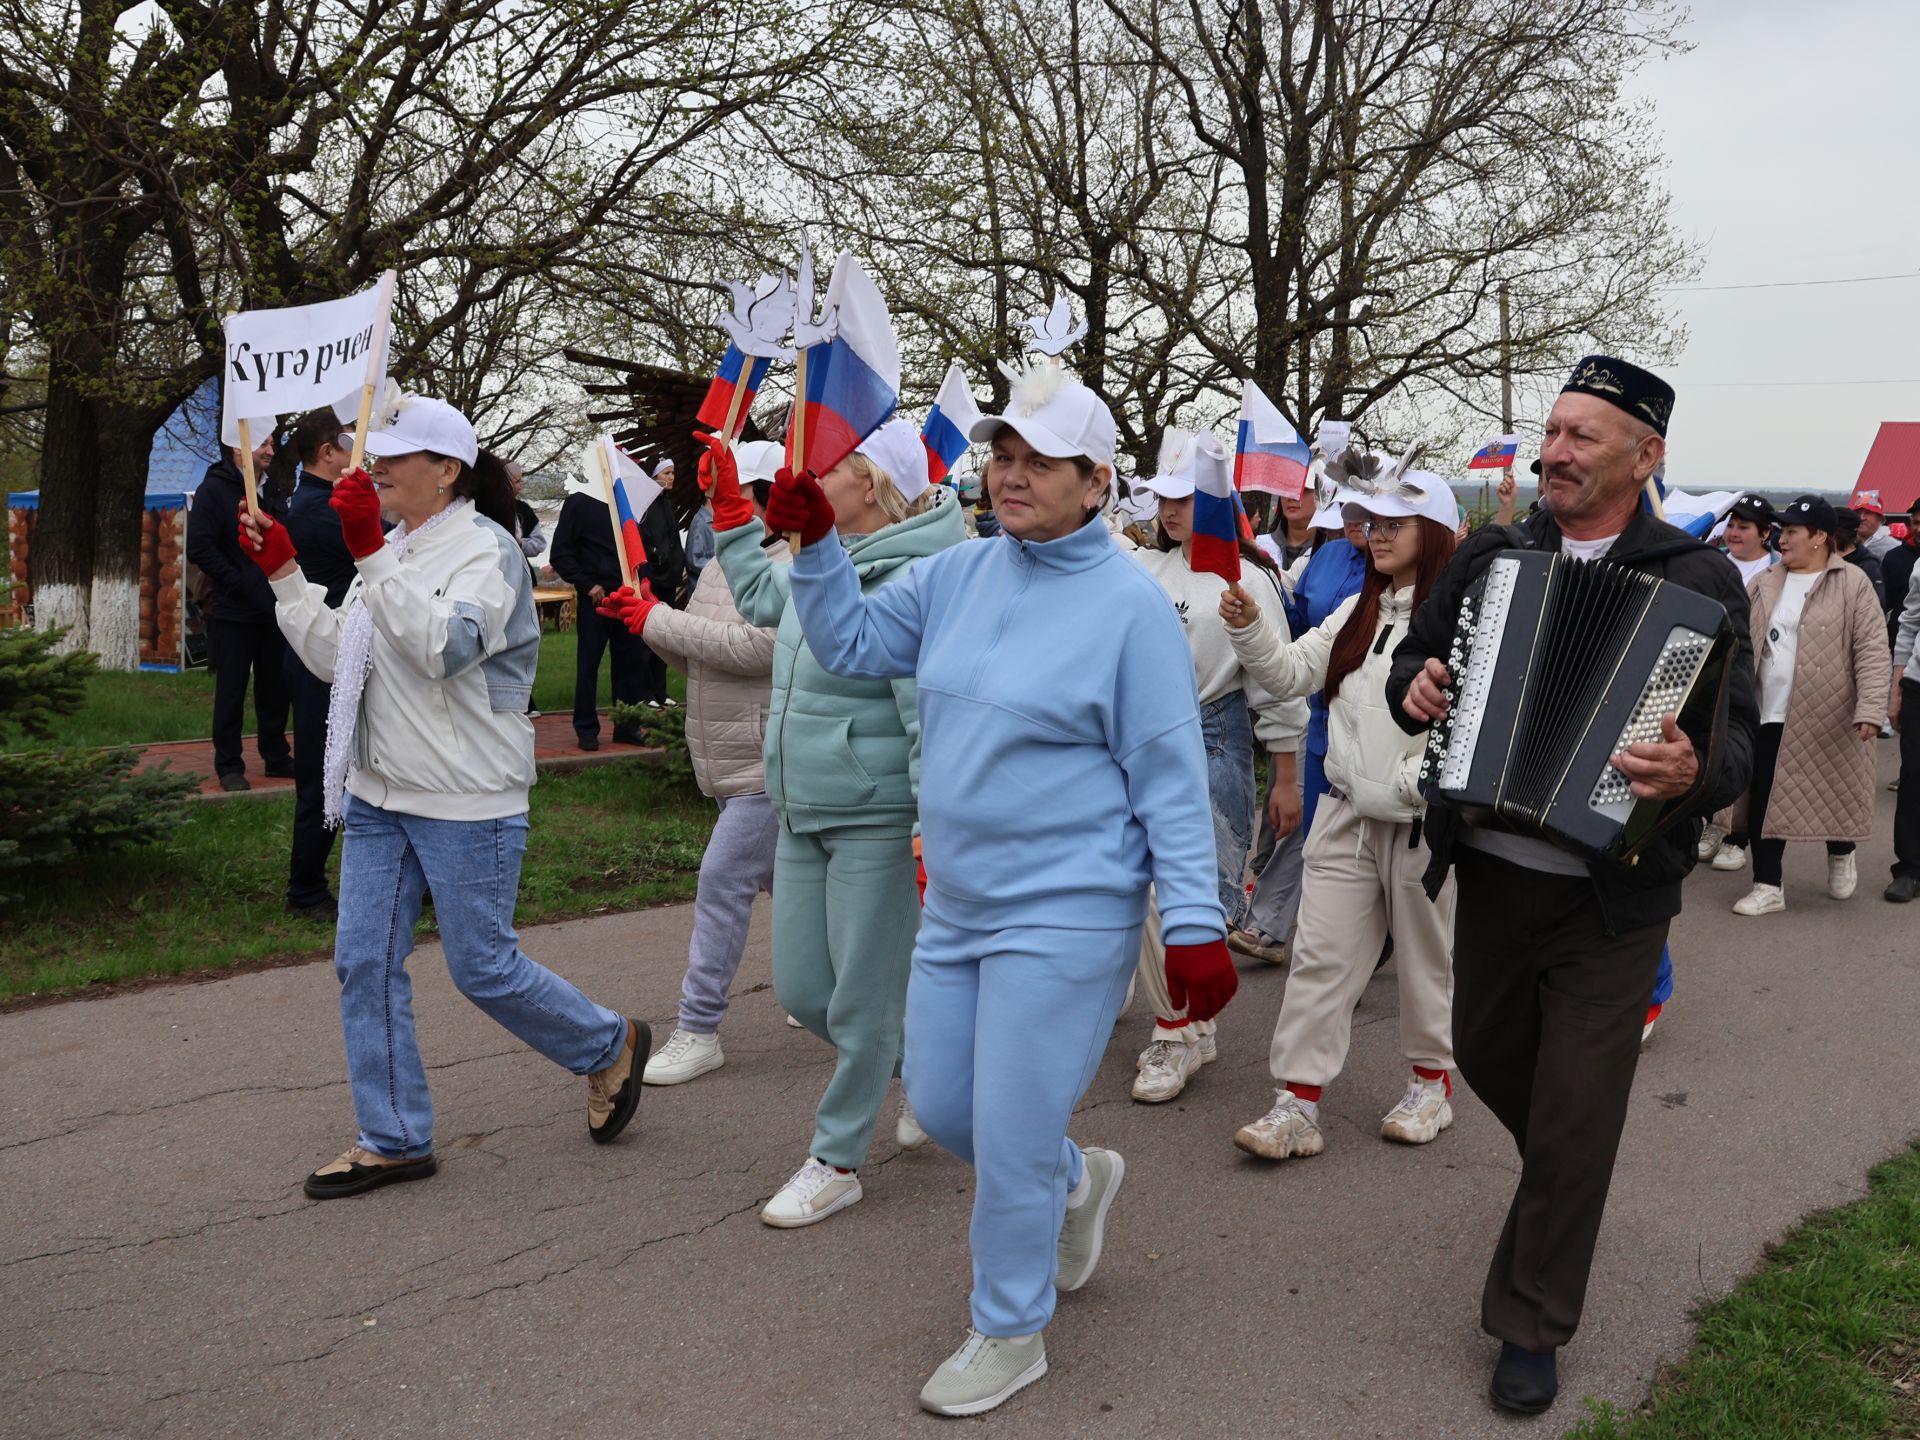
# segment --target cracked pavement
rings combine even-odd
[[[419,1026],[434,1085],[439,1176],[350,1201],[308,1202],[298,1183],[353,1138],[330,967],[321,963],[0,1016],[0,1436],[607,1436],[934,1435],[913,1397],[966,1326],[968,1171],[936,1148],[901,1155],[886,1111],[859,1205],[808,1231],[773,1231],[753,1214],[803,1159],[830,1051],[786,1025],[770,986],[764,900],[723,1035],[728,1064],[686,1086],[647,1090],[629,1135],[605,1149],[585,1137],[584,1084],[519,1047],[454,992],[432,945],[414,956]],[[1860,1194],[1867,1168],[1910,1138],[1911,1017],[1920,1006],[1920,909],[1882,903],[1891,806],[1884,788],[1856,899],[1828,901],[1818,846],[1789,849],[1787,913],[1754,921],[1729,915],[1746,874],[1697,874],[1675,936],[1679,991],[1643,1060],[1581,1334],[1562,1357],[1563,1402],[1538,1423],[1497,1417],[1482,1398],[1494,1347],[1477,1329],[1478,1288],[1517,1167],[1504,1133],[1464,1090],[1452,1131],[1420,1150],[1382,1144],[1375,1127],[1402,1087],[1392,969],[1367,988],[1346,1076],[1328,1092],[1327,1154],[1270,1167],[1236,1153],[1229,1136],[1271,1102],[1265,1050],[1284,975],[1251,961],[1221,1030],[1221,1056],[1170,1106],[1136,1106],[1126,1095],[1147,1022],[1140,1007],[1124,1019],[1076,1124],[1076,1137],[1123,1150],[1129,1165],[1098,1276],[1063,1303],[1047,1338],[1052,1373],[984,1422],[1003,1435],[1384,1437],[1558,1435],[1586,1393],[1631,1406],[1690,1339],[1689,1307],[1726,1289],[1802,1214]],[[525,948],[602,999],[669,1030],[692,912],[683,906],[530,929]]]

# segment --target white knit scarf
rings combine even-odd
[[[343,819],[345,785],[365,683],[372,667],[373,623],[361,592],[356,592],[345,616],[337,652],[328,715],[323,777],[324,791],[324,821],[327,828],[339,828]],[[413,539],[429,532],[472,503],[463,497],[432,516],[416,530],[410,530],[404,522],[386,534],[385,543],[396,559],[403,557]]]

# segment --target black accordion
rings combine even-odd
[[[1715,723],[1736,641],[1723,605],[1692,590],[1604,561],[1580,562],[1551,551],[1501,551],[1463,600],[1447,664],[1452,680],[1447,715],[1431,729],[1421,775],[1422,792],[1472,823],[1543,839],[1576,855],[1631,864],[1654,833],[1665,801],[1638,800],[1610,758],[1630,744],[1660,739],[1662,715],[1673,713],[1693,732]]]

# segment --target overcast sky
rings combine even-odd
[[[1915,154],[1920,8],[1913,0],[1697,0],[1685,33],[1692,52],[1647,66],[1638,81],[1657,106],[1668,157],[1674,220],[1705,252],[1698,287],[1913,273],[1916,278],[1865,284],[1734,290],[1687,289],[1670,297],[1690,336],[1680,363],[1664,370],[1679,392],[1670,438],[1669,480],[1689,490],[1743,487],[1851,489],[1881,419],[1920,421],[1920,161]]]

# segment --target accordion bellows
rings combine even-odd
[[[1706,595],[1606,561],[1580,562],[1550,551],[1501,551],[1463,601],[1447,663],[1453,680],[1447,717],[1431,729],[1421,775],[1423,793],[1457,810],[1467,822],[1540,838],[1580,856],[1632,863],[1658,829],[1665,801],[1638,801],[1610,758],[1627,745],[1660,737],[1662,715],[1673,713],[1692,734],[1718,723],[1735,639],[1726,608]]]

